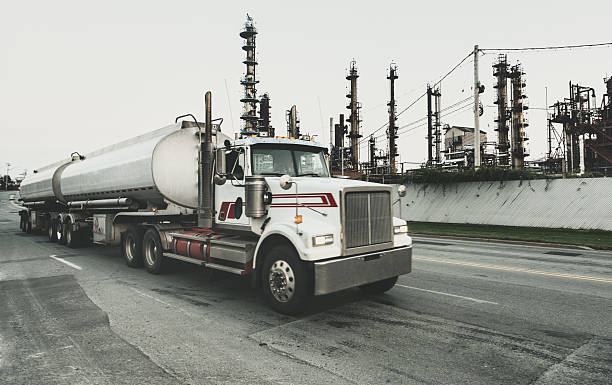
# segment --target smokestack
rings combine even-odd
[[[200,203],[198,213],[198,227],[203,228],[212,228],[213,222],[213,199],[214,201],[212,178],[213,180],[213,160],[214,150],[212,140],[212,110],[211,91],[205,93],[205,131],[204,140],[201,144],[201,149],[200,158],[201,162],[200,171]]]

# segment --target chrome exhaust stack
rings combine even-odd
[[[203,228],[212,228],[213,222],[213,208],[214,202],[213,179],[213,167],[214,151],[212,139],[212,114],[211,93],[209,90],[205,95],[205,109],[206,113],[205,126],[205,134],[203,140],[200,145],[200,195],[200,199],[198,211],[198,227]]]

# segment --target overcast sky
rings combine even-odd
[[[173,123],[175,116],[190,112],[203,120],[203,96],[206,89],[213,92],[213,116],[225,118],[222,129],[228,133],[240,130],[241,94],[240,78],[244,73],[242,41],[238,34],[248,13],[253,16],[257,27],[259,94],[270,93],[273,124],[280,135],[286,132],[285,110],[296,104],[303,132],[316,134],[321,141],[329,142],[329,118],[347,112],[347,66],[354,57],[359,67],[359,100],[363,107],[361,132],[367,135],[387,121],[388,82],[385,75],[392,60],[400,67],[396,90],[399,111],[425,91],[425,83],[435,81],[463,58],[477,43],[482,48],[498,48],[574,44],[611,41],[609,18],[612,13],[610,0],[573,2],[557,1],[435,1],[423,2],[299,1],[214,1],[12,1],[2,0],[0,8],[0,174],[8,161],[14,165],[11,174],[31,170],[64,157],[76,150],[82,153]],[[509,53],[509,61],[523,63],[527,81],[526,93],[531,107],[545,107],[545,86],[549,104],[568,95],[569,80],[595,87],[599,102],[603,88],[603,78],[612,74],[612,47],[562,51]],[[442,83],[443,108],[472,94],[473,63],[471,59]],[[426,156],[425,126],[401,134],[399,142],[400,161],[423,162]],[[540,157],[546,150],[546,112],[532,108],[528,113],[531,158]],[[480,59],[480,76],[487,89],[482,96],[484,106],[493,105],[494,94],[491,62],[497,54],[486,54]],[[400,116],[399,127],[426,116],[424,99]],[[473,126],[472,113],[469,109],[443,118],[444,124]],[[480,126],[495,140],[494,121],[495,109],[486,107]],[[386,140],[380,137],[379,144],[383,148]]]

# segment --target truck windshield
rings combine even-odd
[[[293,176],[301,176],[328,177],[329,175],[322,148],[292,145],[257,145],[252,147],[252,162],[254,175],[275,176],[280,176],[286,174]]]

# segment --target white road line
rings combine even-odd
[[[65,260],[54,255],[50,255],[49,257],[65,264],[73,268],[78,270],[82,270],[82,267],[79,266],[71,262]]]
[[[495,302],[478,299],[454,294],[441,292],[409,286],[398,284],[394,285],[396,286],[421,291],[436,294],[448,296],[463,299],[472,301],[478,303],[484,303],[496,305],[499,305],[499,303]]]
[[[193,314],[189,312],[178,306],[169,303],[155,297],[142,292],[134,288],[129,288],[138,294],[146,298],[148,298],[172,308],[177,309],[183,313],[189,316],[194,316]]]
[[[133,291],[142,296],[163,304],[170,307],[176,308],[176,306],[164,301],[147,294],[140,291],[136,289],[132,288],[131,288]]]

